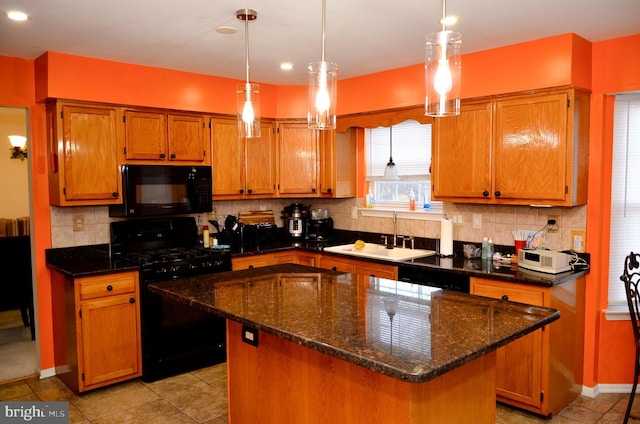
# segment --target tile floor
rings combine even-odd
[[[0,401],[62,400],[69,402],[70,423],[113,424],[125,423],[178,424],[186,423],[223,424],[227,422],[226,365],[220,364],[151,383],[145,383],[138,379],[118,384],[81,395],[75,395],[56,377],[39,380],[34,377],[0,385]],[[496,424],[518,424],[541,423],[561,424],[592,423],[604,424],[611,423],[622,423],[628,395],[618,394],[602,394],[594,399],[581,396],[550,420],[539,417],[498,404]],[[634,406],[635,414],[640,413],[640,394]],[[640,420],[630,420],[630,423],[640,424]]]

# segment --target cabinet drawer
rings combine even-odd
[[[484,283],[477,281],[472,281],[472,294],[498,299],[499,299],[539,306],[545,306],[545,300],[544,291],[534,288],[530,289],[519,287],[511,287],[507,285],[497,285],[494,283]]]
[[[78,278],[80,300],[87,300],[107,296],[111,296],[135,292],[136,288],[136,279],[134,274],[130,273],[123,273],[123,274]]]

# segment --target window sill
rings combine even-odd
[[[608,309],[604,309],[603,312],[607,320],[607,321],[630,320],[630,315],[627,307],[622,308],[610,307]]]
[[[431,211],[427,212],[423,210],[410,211],[408,210],[374,207],[376,208],[358,208],[362,216],[369,217],[381,217],[392,218],[395,210],[397,213],[397,218],[414,220],[433,221],[440,221],[444,215],[440,212]]]

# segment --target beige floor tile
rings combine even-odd
[[[74,404],[70,403],[69,404],[69,424],[88,424],[90,423],[88,419],[79,410]]]
[[[125,411],[133,407],[159,399],[157,394],[150,390],[143,384],[137,380],[132,382],[120,383],[110,387],[79,395],[75,397],[72,401],[85,416],[91,421],[112,414]]]
[[[201,380],[190,374],[184,374],[147,384],[149,388],[197,422],[201,423],[221,416],[227,414],[227,398],[226,385],[208,385]]]
[[[17,382],[0,386],[0,401],[10,401],[29,400],[33,400],[34,393],[29,386],[29,385],[23,382]]]
[[[92,424],[118,424],[122,423],[133,424],[193,424],[194,421],[164,400],[156,400],[129,409],[125,411],[116,413],[91,421]]]
[[[191,374],[199,378],[205,382],[209,383],[220,380],[227,380],[227,374],[226,363],[222,363],[191,372]]]
[[[571,405],[584,407],[588,409],[602,413],[605,413],[611,409],[621,398],[626,397],[622,394],[613,394],[607,393],[605,394],[601,394],[594,398],[589,397],[585,396],[580,396],[573,401]]]
[[[577,421],[577,422],[590,424],[595,423],[602,417],[602,413],[580,406],[570,404],[559,413],[558,416],[563,417],[570,418]]]

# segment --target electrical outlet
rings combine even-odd
[[[549,215],[547,221],[547,232],[551,233],[555,233],[558,232],[559,226],[559,221],[558,216],[553,215]]]
[[[482,214],[476,213],[474,213],[473,216],[473,220],[472,229],[481,229],[482,227]]]
[[[73,231],[75,232],[79,232],[84,231],[84,216],[82,215],[73,215]]]
[[[571,230],[571,249],[575,252],[585,252],[585,243],[586,235],[585,231],[581,230]]]
[[[358,219],[358,208],[355,206],[354,205],[351,209],[351,218],[354,219]]]
[[[456,214],[452,214],[451,219],[453,221],[453,225],[456,227],[460,227],[464,226],[464,224],[463,215],[460,213],[454,213]]]
[[[242,341],[253,346],[258,347],[259,343],[258,338],[258,330],[253,328],[251,328],[243,324],[242,329]]]

